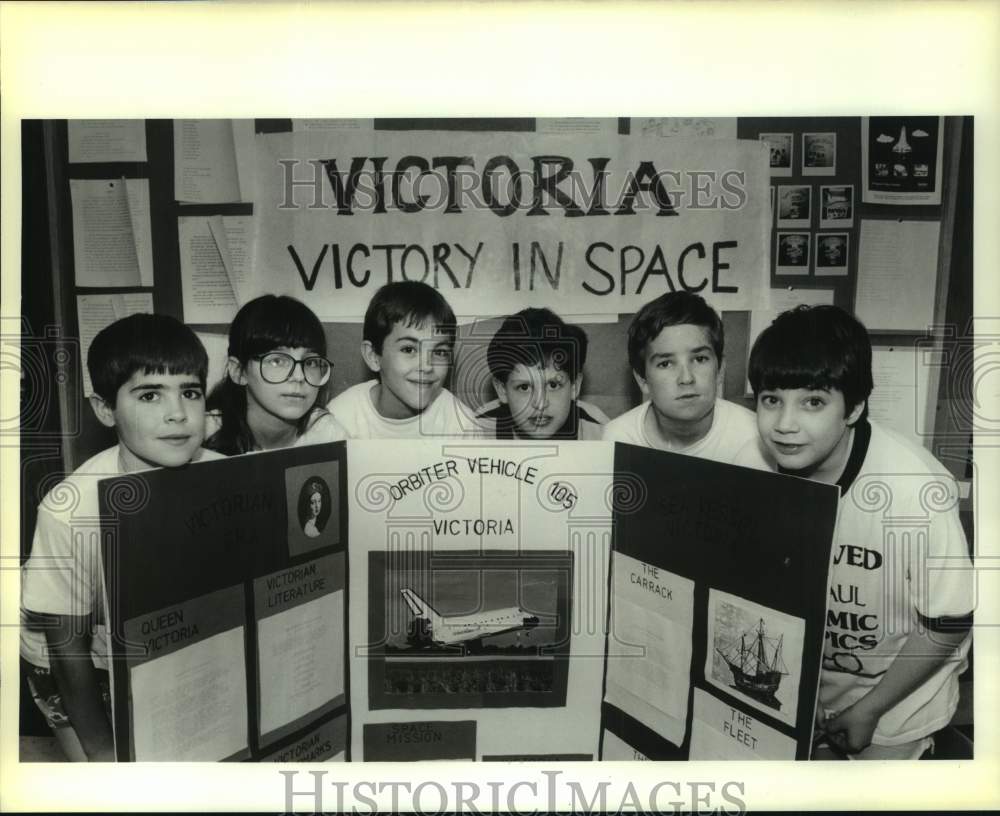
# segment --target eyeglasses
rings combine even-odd
[[[320,387],[328,382],[333,366],[332,362],[321,356],[311,356],[298,360],[285,352],[272,352],[252,358],[259,361],[260,371],[261,376],[264,381],[273,384],[285,383],[292,375],[297,365],[301,366],[304,378],[307,383],[315,387]]]

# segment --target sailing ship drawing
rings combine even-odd
[[[767,636],[764,619],[760,617],[758,625],[741,633],[739,642],[733,642],[724,648],[714,647],[730,669],[735,689],[779,711],[782,705],[776,696],[783,676],[789,675],[782,656],[784,634],[776,638]]]

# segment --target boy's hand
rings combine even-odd
[[[864,699],[825,721],[825,728],[829,741],[837,748],[848,753],[857,753],[869,746],[880,716],[863,705]]]

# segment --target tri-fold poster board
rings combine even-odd
[[[823,643],[827,575],[837,502],[837,489],[803,480],[613,443],[507,443],[354,441],[250,455],[112,478],[101,483],[101,524],[112,648],[112,696],[118,761],[312,761],[684,759],[805,759],[809,754]]]

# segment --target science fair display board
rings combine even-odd
[[[616,506],[602,733],[602,759],[782,760],[808,759],[824,640],[828,572],[839,491],[834,486],[627,445],[616,445],[615,472],[628,474],[632,489]]]
[[[112,648],[113,711],[118,761],[322,761],[682,759],[790,759],[808,756],[823,640],[827,572],[837,490],[805,481],[661,452],[602,442],[383,441],[367,440],[269,452],[123,476],[101,482],[102,534]]]
[[[102,533],[113,659],[112,678],[116,755],[119,761],[320,761],[346,757],[348,725],[347,643],[347,555],[345,444],[341,443],[244,456],[192,465],[177,471],[157,470],[101,481]]]

